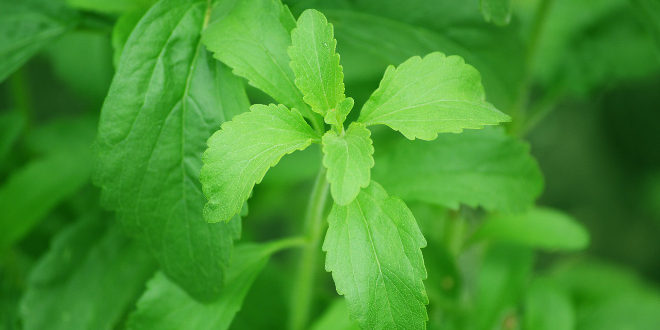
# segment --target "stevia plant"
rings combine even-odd
[[[9,104],[16,109],[0,119],[0,191],[0,328],[51,329],[374,329],[588,329],[655,328],[660,301],[651,286],[618,269],[601,263],[535,253],[579,252],[589,244],[588,232],[571,217],[555,209],[535,205],[545,181],[524,137],[563,99],[660,71],[652,33],[658,32],[656,0],[583,2],[540,0],[514,4],[508,0],[454,1],[432,0],[287,1],[271,0],[21,0],[0,0],[0,83],[0,108]],[[86,115],[59,118],[81,100],[68,100],[64,86],[76,90],[83,99],[96,94],[101,112],[92,102]],[[643,26],[625,14],[638,9]]]
[[[286,49],[270,49],[282,59],[288,55],[294,80],[285,90],[273,91],[273,97],[286,103],[277,105],[252,105],[249,112],[238,115],[224,124],[208,141],[209,147],[204,154],[200,179],[208,201],[204,209],[204,217],[209,222],[227,222],[240,213],[254,186],[261,181],[269,168],[273,166],[285,155],[318,143],[322,145],[323,163],[309,201],[308,220],[310,249],[315,249],[323,228],[326,191],[329,187],[333,205],[327,220],[329,224],[323,245],[326,256],[325,269],[332,272],[338,293],[346,297],[351,316],[364,328],[423,328],[427,319],[425,306],[428,302],[423,283],[426,273],[421,251],[426,242],[416,223],[414,216],[403,201],[388,194],[382,186],[371,178],[370,172],[374,164],[370,126],[382,124],[402,133],[408,139],[434,140],[439,133],[456,133],[506,121],[510,119],[486,101],[478,72],[458,57],[435,52],[423,57],[413,57],[396,67],[388,67],[378,88],[364,105],[357,120],[346,125],[345,121],[354,106],[353,99],[345,95],[343,72],[333,33],[333,27],[319,11],[307,10],[301,14],[291,32],[291,46]],[[237,49],[243,46],[236,36],[250,31],[238,31],[234,21],[220,21],[207,30],[204,39],[217,58],[235,69],[236,73],[245,75],[254,86],[268,88],[259,78],[248,73],[250,63],[231,54],[232,50],[224,46],[228,40],[233,40]],[[300,292],[309,292],[312,281],[303,277],[298,284]],[[314,250],[302,256],[304,266],[314,266]],[[306,309],[310,302],[305,294],[293,304],[299,309]],[[294,319],[297,328],[306,323],[306,319]],[[272,11],[271,18],[277,19],[278,11]]]

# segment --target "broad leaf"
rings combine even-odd
[[[297,27],[291,31],[292,45],[288,50],[291,61],[290,65],[295,75],[295,83],[304,96],[304,101],[309,104],[312,110],[324,116],[329,111],[336,110],[340,103],[345,97],[344,93],[343,70],[340,64],[339,54],[335,53],[336,43],[334,37],[332,25],[328,23],[324,15],[316,10],[307,10],[300,15],[297,23]]]
[[[540,194],[543,186],[543,178],[536,162],[530,155],[528,145],[506,135],[500,127],[476,131],[467,131],[459,135],[453,134],[442,134],[434,142],[401,141],[385,146],[376,153],[376,165],[373,174],[374,178],[380,182],[393,194],[401,197],[405,200],[414,200],[433,203],[456,209],[462,204],[476,207],[481,206],[490,211],[520,211],[529,208]]]
[[[514,214],[494,214],[488,217],[483,224],[475,234],[474,238],[478,240],[487,240],[507,242],[548,250],[579,250],[587,247],[589,240],[588,232],[572,217],[559,211],[545,208],[534,208],[526,212]]]
[[[362,328],[379,328],[383,329],[406,328],[423,329],[427,319],[425,304],[429,303],[422,280],[427,277],[420,248],[424,247],[426,243],[411,212],[401,200],[389,196],[380,185],[372,181],[368,187],[362,190],[356,199],[347,206],[334,205],[328,218],[329,226],[322,250],[327,251],[326,262],[326,270],[331,271],[338,293],[346,297],[351,318],[357,321]]]
[[[315,116],[303,100],[303,96],[294,83],[294,75],[289,65],[289,57],[286,50],[291,44],[290,32],[296,24],[294,19],[287,7],[283,5],[277,0],[239,0],[227,15],[211,24],[204,33],[203,41],[207,48],[214,53],[214,57],[225,63],[232,68],[234,73],[247,79],[251,85],[262,90],[279,102],[289,107],[296,108],[307,117],[314,118]]]
[[[148,253],[126,238],[121,231],[120,227],[110,224],[107,219],[92,214],[87,218],[77,222],[61,232],[54,239],[50,251],[41,258],[32,271],[27,283],[27,290],[21,304],[21,313],[25,329],[60,329],[65,330],[88,329],[112,329],[118,326],[125,312],[133,308],[133,302],[143,289],[144,284],[155,269],[155,263]]]
[[[204,218],[210,222],[228,221],[240,211],[255,185],[261,181],[269,168],[277,164],[284,155],[304,149],[319,137],[298,112],[290,111],[284,105],[270,105],[253,105],[248,112],[237,116],[231,121],[224,124],[208,141],[208,148],[204,154],[204,165],[201,171],[201,181],[208,201],[204,209]]]
[[[254,281],[269,260],[270,256],[288,245],[287,241],[277,241],[272,243],[262,244],[248,244],[237,246],[234,253],[232,264],[228,271],[224,290],[218,300],[209,304],[205,304],[192,299],[180,288],[161,273],[157,273],[148,283],[146,291],[137,303],[137,310],[131,314],[128,323],[128,329],[201,329],[217,330],[228,329],[235,315],[240,309],[244,299]]]
[[[491,22],[498,25],[505,25],[509,23],[511,19],[511,4],[512,0],[480,0],[480,5],[482,14],[487,22]]]
[[[334,131],[329,131],[324,135],[322,140],[324,157],[323,162],[324,166],[328,169],[327,176],[329,182],[331,186],[331,193],[335,202],[340,205],[346,205],[355,199],[361,188],[367,187],[370,182],[370,175],[371,169],[374,165],[373,154],[374,150],[370,136],[371,132],[362,124],[358,123],[352,123],[344,133],[338,134]]]
[[[207,139],[222,122],[247,109],[249,104],[240,81],[202,49],[200,33],[208,13],[207,0],[163,0],[152,7],[140,21],[126,43],[116,74],[102,110],[97,140],[99,156],[95,180],[103,189],[103,198],[110,207],[116,210],[121,221],[127,230],[150,249],[159,262],[163,272],[198,299],[209,300],[219,295],[224,274],[224,268],[228,265],[233,241],[240,231],[240,220],[228,224],[209,224],[204,221],[202,212],[205,201],[199,181],[199,172],[202,164],[201,157]]]
[[[369,125],[384,124],[400,132],[409,139],[434,140],[438,133],[450,132],[458,133],[466,129],[481,128],[486,125],[493,125],[509,120],[508,116],[500,112],[493,106],[485,101],[485,96],[479,74],[472,66],[468,65],[458,56],[446,56],[441,53],[436,52],[423,57],[412,57],[397,67],[389,66],[378,88],[364,105],[358,121]]]
[[[77,21],[77,17],[75,13],[58,1],[44,0],[0,0],[0,82],[4,80],[43,47],[73,27]]]
[[[0,252],[22,238],[57,205],[81,188],[89,180],[92,169],[89,150],[74,148],[75,152],[59,152],[30,162],[23,167],[15,171],[0,188],[0,229]]]

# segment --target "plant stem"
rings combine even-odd
[[[523,76],[518,96],[511,113],[513,121],[509,131],[515,135],[519,135],[526,119],[526,109],[530,96],[530,87],[532,80],[535,58],[548,13],[554,0],[541,0],[535,13],[533,25],[530,34],[526,49],[524,61]]]
[[[321,167],[315,181],[306,213],[304,226],[307,243],[303,248],[297,274],[293,284],[290,308],[290,313],[289,328],[293,330],[298,330],[305,329],[309,320],[309,316],[312,303],[315,275],[318,268],[318,261],[320,253],[319,248],[323,231],[326,224],[324,220],[324,213],[328,192],[328,185],[325,168]]]

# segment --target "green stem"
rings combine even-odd
[[[542,0],[538,6],[535,14],[532,28],[527,45],[524,61],[523,77],[518,97],[513,106],[511,115],[513,119],[512,125],[510,127],[510,132],[514,134],[519,135],[526,119],[526,109],[530,96],[530,86],[532,82],[533,69],[534,65],[534,59],[538,50],[538,47],[548,14],[552,4],[553,0]]]
[[[303,248],[297,274],[293,284],[291,301],[290,306],[290,320],[289,328],[293,330],[299,330],[307,328],[312,302],[315,277],[318,268],[318,261],[320,253],[320,244],[322,236],[326,223],[324,220],[324,212],[328,194],[328,185],[325,168],[322,167],[317,175],[311,195],[305,217],[305,235],[307,240],[306,244]]]

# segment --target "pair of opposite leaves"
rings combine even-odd
[[[305,148],[315,142],[322,144],[324,154],[323,163],[326,168],[332,196],[336,204],[346,206],[354,200],[362,188],[369,186],[374,150],[367,125],[384,124],[400,132],[409,139],[434,140],[438,133],[452,132],[458,133],[465,129],[474,129],[507,121],[508,117],[486,102],[479,74],[472,66],[465,64],[462,58],[434,52],[424,57],[412,57],[397,67],[388,67],[378,89],[372,95],[362,108],[359,119],[344,130],[344,121],[353,107],[353,99],[344,95],[343,73],[337,52],[332,26],[320,12],[308,9],[300,15],[296,28],[291,31],[292,44],[288,50],[296,85],[309,109],[289,109],[283,105],[252,105],[249,112],[238,115],[228,122],[209,139],[200,178],[208,200],[204,212],[205,219],[210,222],[228,221],[242,209],[254,186],[262,180],[268,169],[276,164],[285,155]],[[318,114],[333,128],[321,136],[322,127],[313,128],[304,120],[303,115],[313,123],[318,120]],[[207,37],[214,36],[211,27]],[[221,61],[225,57],[216,53]]]

